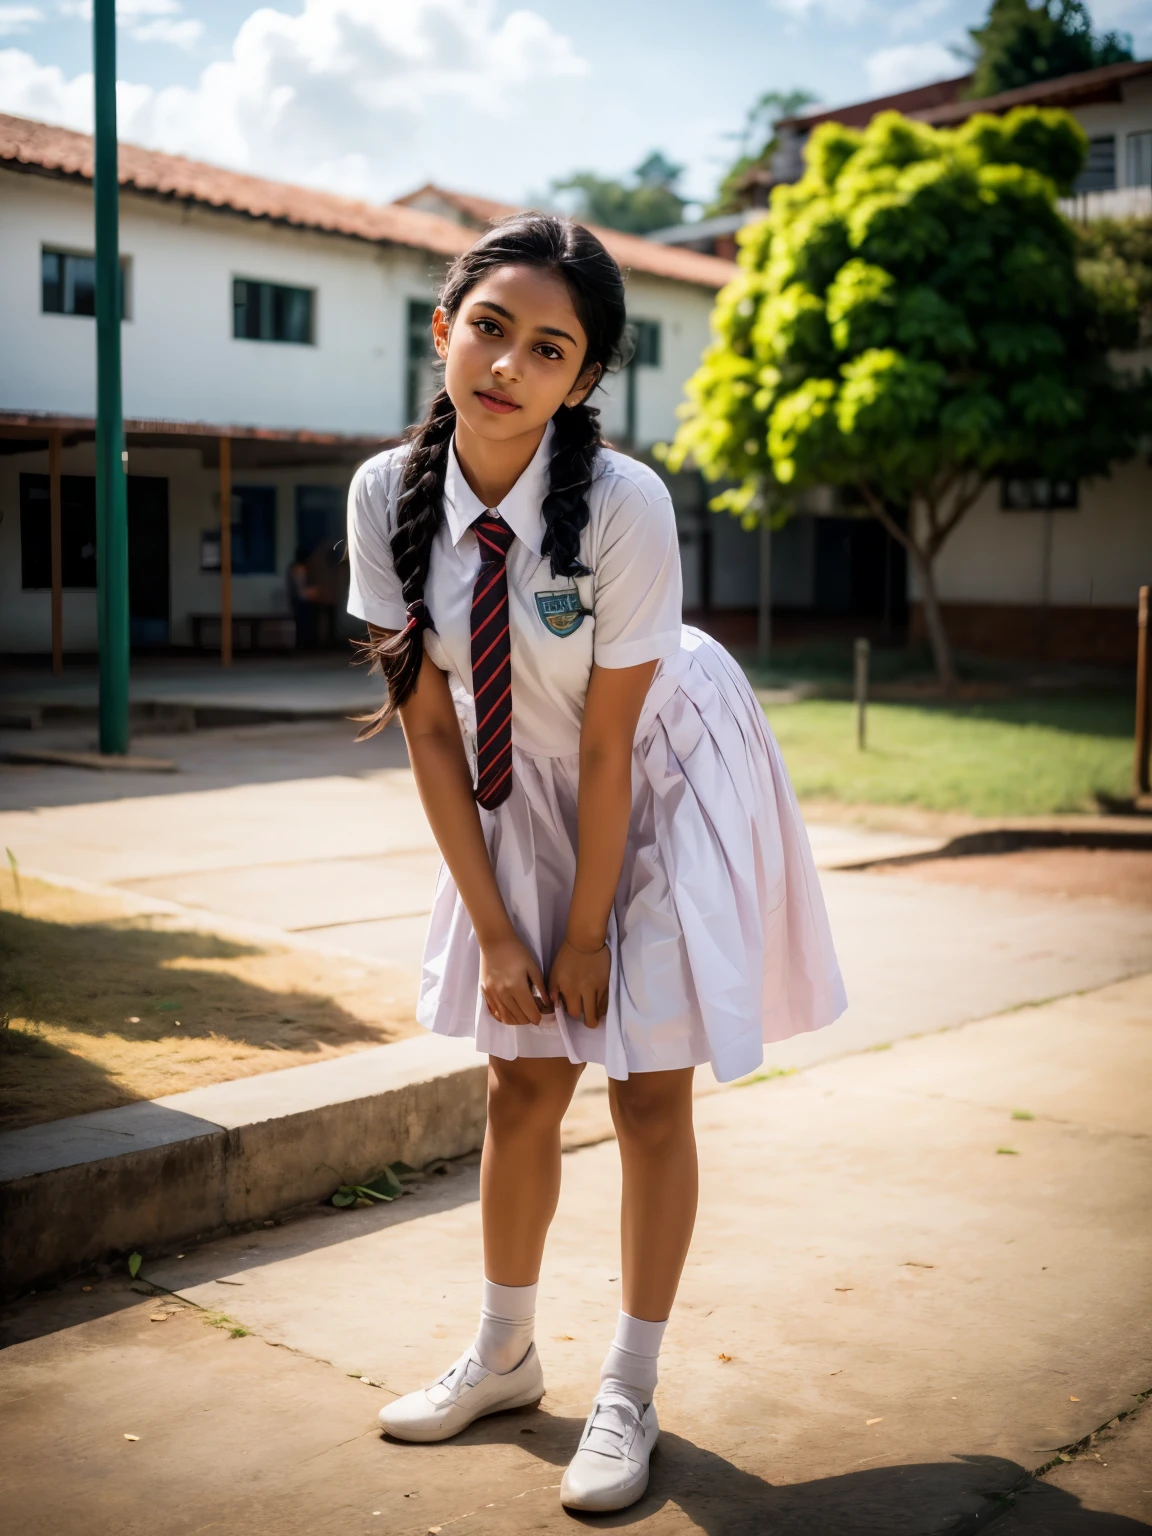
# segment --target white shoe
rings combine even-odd
[[[616,1391],[599,1394],[587,1421],[575,1456],[565,1472],[561,1487],[561,1504],[567,1508],[601,1512],[625,1509],[644,1496],[649,1480],[649,1460],[660,1430],[652,1402],[641,1412],[636,1402]]]
[[[528,1406],[539,1401],[544,1392],[542,1369],[534,1343],[518,1366],[504,1374],[491,1373],[482,1365],[473,1345],[441,1378],[430,1386],[404,1396],[386,1405],[378,1415],[378,1423],[389,1435],[408,1442],[429,1443],[445,1440],[461,1432],[479,1417],[496,1412]]]

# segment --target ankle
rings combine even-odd
[[[666,1322],[637,1319],[622,1311],[618,1318],[616,1335],[601,1369],[601,1393],[616,1391],[636,1402],[641,1409],[651,1402],[658,1381],[658,1359]]]
[[[485,1368],[495,1374],[505,1374],[513,1370],[522,1362],[533,1342],[537,1284],[517,1287],[502,1286],[485,1279],[484,1284],[480,1323],[475,1342],[476,1352]]]

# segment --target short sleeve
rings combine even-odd
[[[682,582],[677,530],[671,500],[662,483],[652,475],[654,495],[644,487],[617,476],[604,508],[593,577],[595,625],[594,660],[597,665],[614,670],[672,656],[681,648]]]
[[[389,534],[389,476],[385,465],[371,460],[358,470],[349,489],[348,514],[348,546],[350,577],[347,607],[349,614],[381,628],[396,630],[405,627],[406,607],[402,587],[394,569]]]

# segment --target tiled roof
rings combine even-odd
[[[396,244],[453,257],[472,243],[470,233],[453,221],[394,204],[374,205],[315,190],[247,175],[121,142],[119,149],[119,177],[122,186],[143,194],[199,204],[251,217],[370,241]],[[90,136],[26,119],[0,114],[0,163],[48,174],[91,181],[93,173],[93,144]]]
[[[254,218],[381,243],[395,244],[452,257],[472,244],[476,233],[454,220],[408,206],[405,200],[387,204],[371,204],[285,183],[268,180],[121,142],[119,149],[120,185],[142,194],[197,204]],[[43,174],[91,181],[93,172],[93,144],[90,136],[23,118],[0,114],[0,164]],[[660,246],[636,236],[599,228],[595,231],[623,267],[716,289],[735,275],[735,265],[711,256]],[[480,226],[518,210],[511,205],[430,188]]]
[[[639,236],[596,225],[588,225],[624,269],[688,282],[713,289],[721,287],[733,277],[737,269],[734,263],[706,254],[659,244]],[[398,200],[398,206],[407,206],[423,200],[438,202],[454,209],[458,215],[473,225],[481,226],[521,211],[521,207],[429,184]]]
[[[1070,107],[1120,99],[1120,88],[1125,81],[1152,74],[1152,60],[1115,64],[1039,82],[1021,88],[978,99],[963,98],[962,93],[973,77],[969,75],[912,90],[810,114],[781,119],[776,126],[805,131],[830,120],[848,126],[863,127],[879,112],[893,110],[938,127],[962,123],[977,112],[1001,113],[1022,105]]]

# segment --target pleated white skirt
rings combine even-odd
[[[717,1078],[726,1082],[756,1070],[763,1063],[763,1044],[829,1025],[844,1011],[846,999],[819,883],[794,791],[761,708],[740,668],[712,638],[685,626],[680,652],[661,663],[642,712],[634,753],[632,814],[624,862],[608,934],[612,963],[608,1017],[594,1030],[566,1016],[561,1006],[539,1026],[507,1026],[492,1019],[479,992],[479,949],[469,917],[446,868],[441,868],[425,951],[418,1020],[436,1033],[475,1037],[478,1050],[505,1059],[552,1056],[602,1064],[610,1077],[711,1063]],[[547,972],[564,934],[576,863],[578,756],[537,756],[514,748],[514,789],[496,812],[481,812],[496,878],[517,931]]]

